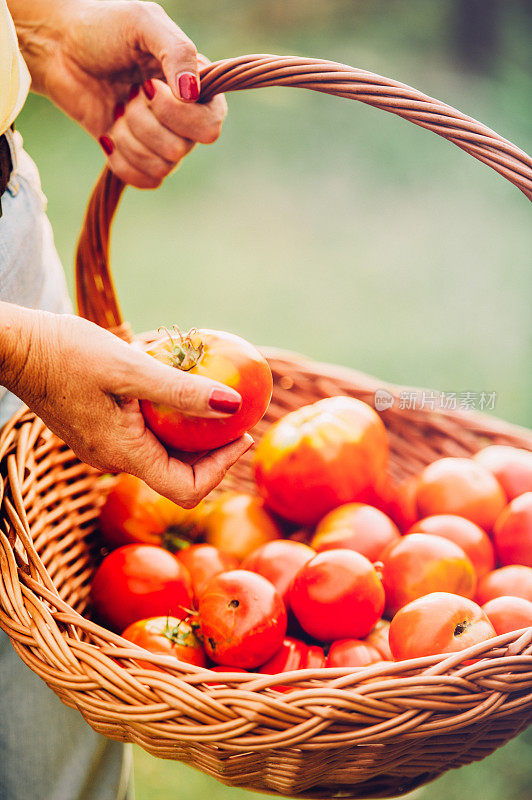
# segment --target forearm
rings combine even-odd
[[[34,354],[40,340],[39,327],[42,322],[41,317],[50,315],[4,302],[0,302],[0,384],[8,389],[29,405],[36,397],[42,394],[44,373],[36,374],[33,364],[34,360]]]
[[[33,91],[43,94],[48,94],[46,86],[48,69],[57,55],[63,38],[68,26],[68,20],[74,9],[79,10],[84,4],[86,0],[6,0],[15,25],[21,50],[31,75]]]

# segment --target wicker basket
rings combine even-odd
[[[532,719],[532,629],[504,635],[459,654],[354,669],[316,670],[288,673],[283,678],[294,690],[280,695],[273,688],[279,677],[216,673],[183,664],[161,672],[138,668],[135,658],[161,665],[161,656],[150,655],[92,622],[88,602],[90,580],[99,556],[96,520],[109,481],[84,464],[31,413],[24,409],[6,425],[0,437],[0,625],[21,657],[66,704],[77,708],[94,729],[113,739],[136,742],[154,755],[186,762],[230,785],[308,797],[381,797],[401,794],[429,781],[450,768],[482,758],[526,727]],[[270,56],[247,56],[210,65],[202,75],[202,100],[222,91],[277,85],[303,87],[361,101],[395,113],[445,137],[503,175],[532,199],[532,159],[483,125],[403,84],[332,62]],[[397,403],[381,415],[389,431],[394,475],[402,478],[442,455],[469,455],[488,443],[504,443],[532,449],[532,433],[482,415],[456,411],[402,410]],[[111,220],[124,186],[106,169],[92,194],[78,252],[77,281],[79,313],[127,338],[108,269],[108,240]],[[272,405],[254,435],[287,411],[326,396],[345,394],[373,403],[374,392],[384,385],[362,374],[277,351],[267,351],[275,383]],[[250,459],[245,457],[233,468],[225,483],[252,490]],[[386,387],[397,399],[399,387]]]

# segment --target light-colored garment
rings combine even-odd
[[[6,131],[20,112],[28,93],[30,85],[30,75],[19,49],[15,28],[5,0],[0,0],[0,135]]]
[[[5,634],[0,630],[0,800],[123,800],[127,795],[131,761],[131,748],[105,739],[91,729],[78,712],[62,704],[56,696],[18,657]],[[0,219],[0,298],[4,301],[60,313],[72,311],[64,275],[54,244],[52,230],[45,213],[46,199],[41,190],[38,172],[32,160],[23,150],[21,135],[8,132],[15,169],[8,189],[2,198],[3,215]],[[21,402],[1,388],[0,424],[6,421]]]

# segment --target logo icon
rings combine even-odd
[[[374,400],[374,405],[376,410],[381,412],[389,409],[393,407],[395,401],[393,395],[388,391],[384,389],[379,389],[375,391]]]

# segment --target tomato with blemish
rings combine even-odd
[[[484,611],[477,603],[465,597],[445,592],[434,592],[418,598],[401,608],[391,621],[389,636],[390,647],[395,661],[447,653],[458,652],[495,636],[495,631]]]
[[[233,570],[213,577],[200,597],[198,607],[199,636],[209,657],[217,664],[252,669],[264,664],[280,647],[286,632],[287,616],[283,600],[270,582],[262,576],[246,570]]]

